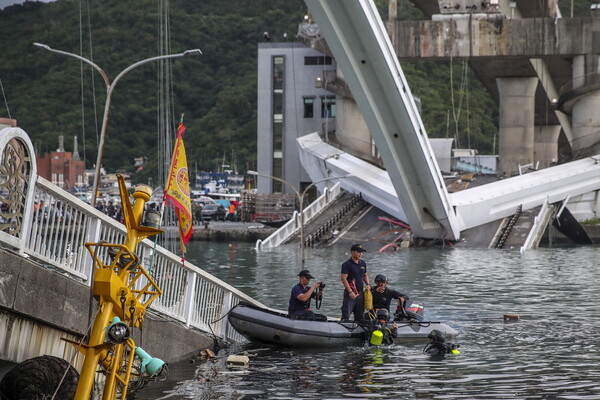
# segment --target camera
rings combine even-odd
[[[326,284],[322,282],[318,282],[320,286],[321,289],[324,289],[326,286]]]

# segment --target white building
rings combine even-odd
[[[312,182],[302,167],[299,158],[297,138],[316,131],[321,131],[325,128],[330,131],[335,129],[336,105],[336,98],[334,94],[323,89],[327,76],[335,74],[336,65],[333,59],[301,43],[293,42],[274,43],[267,42],[259,44],[258,55],[257,169],[260,174],[273,176],[284,180],[301,192]],[[280,182],[269,178],[258,176],[258,193],[293,193],[292,189]]]

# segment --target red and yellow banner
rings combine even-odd
[[[183,139],[185,128],[182,121],[178,124],[177,136],[165,192],[165,201],[170,200],[174,207],[179,224],[179,230],[181,241],[181,251],[185,255],[186,245],[192,236],[193,226],[191,211],[190,188],[189,178],[186,154]]]

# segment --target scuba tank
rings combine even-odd
[[[369,343],[374,346],[378,346],[382,344],[384,336],[383,332],[378,329],[374,329],[376,330],[372,331]]]
[[[385,321],[382,323],[380,322],[375,325],[372,331],[369,339],[369,343],[374,346],[379,346],[383,344],[389,344],[393,343],[393,338],[396,334],[391,332],[392,331],[386,324],[389,319],[389,313],[387,309],[379,309],[376,314],[377,320],[380,321]]]

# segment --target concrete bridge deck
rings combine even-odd
[[[0,129],[0,174],[11,171],[11,176],[0,175],[0,192],[4,206],[0,211],[0,344],[0,360],[16,363],[44,354],[64,358],[76,367],[81,367],[84,357],[70,344],[59,339],[65,337],[78,342],[86,334],[95,315],[95,301],[91,294],[94,272],[97,267],[84,243],[125,243],[127,232],[126,227],[43,178],[37,175],[33,145],[25,132],[15,127]],[[143,267],[162,290],[162,295],[153,301],[146,315],[142,331],[136,331],[134,338],[143,343],[146,351],[168,362],[178,361],[204,348],[212,347],[214,339],[223,342],[236,342],[246,340],[232,328],[224,317],[231,308],[241,301],[260,304],[242,292],[188,262],[183,267],[181,257],[146,239],[137,246],[135,253]],[[142,291],[150,282],[145,275],[140,275],[133,289]],[[95,254],[105,265],[110,265],[110,255],[106,251]]]

